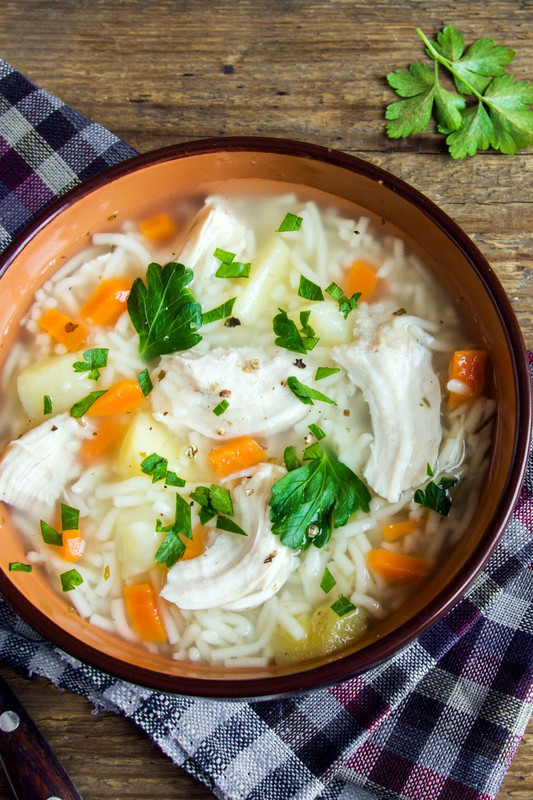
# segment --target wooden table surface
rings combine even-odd
[[[443,138],[432,130],[409,140],[392,141],[384,135],[384,107],[394,97],[383,76],[425,56],[413,28],[420,27],[431,37],[448,22],[462,30],[467,40],[490,36],[518,51],[512,70],[517,78],[533,80],[533,0],[310,0],[93,0],[3,0],[0,9],[0,55],[31,79],[109,129],[141,151],[188,140],[217,135],[269,135],[310,141],[353,153],[393,172],[429,196],[463,227],[491,263],[512,300],[529,348],[533,349],[532,257],[533,249],[533,150],[509,157],[489,152],[456,163],[445,153]],[[212,794],[175,766],[128,721],[107,713],[93,714],[90,702],[59,690],[43,679],[27,682],[5,668],[0,668],[72,775],[85,800],[161,800],[213,798]],[[530,800],[533,795],[533,727],[531,723],[500,790],[498,800]],[[0,776],[0,800],[11,796]]]

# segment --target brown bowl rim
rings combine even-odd
[[[0,568],[0,592],[17,613],[40,634],[69,654],[93,667],[125,681],[165,692],[215,699],[248,699],[278,696],[323,688],[359,675],[378,665],[404,647],[438,621],[464,593],[484,566],[503,533],[518,498],[527,465],[532,424],[531,389],[527,352],[518,322],[506,293],[486,259],[459,225],[432,201],[416,189],[391,173],[356,156],[319,145],[283,138],[245,136],[201,139],[169,146],[134,156],[91,177],[53,202],[33,219],[14,239],[0,258],[0,277],[33,237],[66,208],[110,181],[157,163],[214,152],[243,151],[279,154],[322,161],[362,175],[408,200],[442,231],[463,254],[480,279],[499,317],[510,353],[516,390],[517,425],[513,445],[513,460],[501,498],[478,546],[447,586],[430,601],[424,610],[381,639],[358,651],[317,667],[276,677],[239,679],[230,681],[181,677],[125,662],[87,644],[64,630],[30,602]]]

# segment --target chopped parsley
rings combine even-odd
[[[318,441],[319,441],[326,437],[326,435],[324,431],[317,425],[313,423],[313,424],[308,425],[309,429],[316,439]]]
[[[273,484],[269,501],[272,532],[280,537],[281,542],[292,549],[304,549],[312,543],[318,548],[324,547],[330,539],[332,529],[342,527],[357,510],[369,511],[370,494],[361,480],[327,448],[316,443],[306,449],[303,456],[307,463],[290,471]]]
[[[230,518],[219,515],[217,515],[215,527],[218,529],[237,534],[247,536],[247,533]]]
[[[69,413],[72,417],[81,418],[99,397],[106,393],[107,390],[98,390],[90,393],[72,406]]]
[[[452,503],[448,490],[457,484],[457,479],[441,478],[438,485],[434,481],[430,481],[424,490],[420,489],[416,490],[413,498],[416,503],[435,511],[442,516],[448,516]]]
[[[287,471],[289,472],[300,467],[301,463],[296,455],[296,447],[293,445],[286,447],[284,451],[284,461]]]
[[[153,385],[147,368],[146,368],[139,373],[138,372],[137,379],[138,381],[144,396],[147,397],[153,389]]]
[[[343,595],[341,594],[337,600],[331,605],[331,609],[340,617],[342,617],[349,613],[355,611],[357,607]]]
[[[288,212],[285,216],[282,222],[277,230],[280,232],[298,231],[299,230],[303,220],[303,218]]]
[[[305,348],[308,352],[315,347],[319,340],[315,335],[314,329],[310,326],[309,322],[310,314],[311,314],[310,310],[300,311],[300,323],[301,327],[300,331],[303,336],[302,340]]]
[[[226,411],[230,404],[228,400],[227,399],[223,399],[214,409],[213,407],[213,412],[216,416],[220,416],[221,415]]]
[[[72,590],[83,583],[83,579],[79,572],[75,569],[73,569],[61,574],[60,577],[63,592],[67,592]]]
[[[287,312],[280,308],[279,313],[273,319],[273,330],[276,335],[275,344],[291,351],[303,354],[308,353],[301,335],[294,321],[289,318]]]
[[[340,372],[339,368],[322,367],[318,367],[315,376],[315,380],[321,380],[329,376]]]
[[[133,283],[127,302],[128,313],[139,338],[139,351],[141,356],[147,360],[162,355],[192,348],[202,339],[201,335],[197,332],[202,324],[202,314],[201,307],[187,287],[193,278],[193,272],[180,263],[170,262],[163,267],[153,262],[148,265],[146,276],[146,286],[141,278],[137,278]]]
[[[320,392],[302,383],[294,376],[290,376],[287,380],[287,386],[298,398],[303,403],[307,405],[314,405],[314,400],[325,402],[330,404],[337,405],[336,402]]]
[[[198,503],[200,507],[198,516],[201,524],[205,524],[216,516],[216,528],[241,535],[248,535],[234,521],[228,518],[234,516],[234,510],[230,492],[227,488],[213,484],[210,487],[200,486],[190,494],[191,499]]]
[[[324,297],[321,288],[316,284],[301,274],[298,291],[298,295],[303,298],[312,301],[323,301]]]
[[[50,395],[44,395],[43,398],[43,412],[46,416],[47,415],[51,414],[53,409],[52,404],[52,400]]]
[[[77,509],[61,503],[61,525],[62,531],[71,530],[77,530],[79,527],[79,519],[80,511]]]
[[[42,538],[45,543],[57,546],[61,546],[63,542],[62,534],[47,523],[40,519],[40,526]]]
[[[236,300],[235,296],[215,308],[202,314],[202,326],[231,316],[233,306]]]
[[[89,372],[88,377],[92,380],[98,380],[100,377],[100,369],[104,368],[107,365],[109,349],[107,348],[94,348],[84,352],[82,356],[84,361],[77,361],[73,363],[74,371],[79,373],[84,372]]]
[[[320,586],[323,591],[327,594],[336,585],[336,581],[327,567],[326,566],[321,580]]]
[[[220,267],[216,270],[215,276],[221,278],[248,278],[251,270],[251,263],[235,262],[235,254],[224,250],[220,248],[216,248],[214,255],[221,263]]]
[[[339,312],[340,310],[345,320],[351,311],[357,308],[357,302],[361,296],[361,292],[355,292],[349,299],[344,293],[341,287],[333,281],[325,290],[338,304]]]
[[[427,463],[426,468],[426,472],[428,477],[433,477],[434,475],[433,471],[429,463]]]
[[[178,476],[175,472],[168,470],[168,460],[155,452],[145,458],[141,463],[141,469],[144,474],[152,476],[152,484],[164,479],[167,486],[181,487],[185,486],[186,481]]]
[[[225,250],[220,248],[216,248],[213,255],[218,260],[224,263],[229,264],[234,260],[236,254]]]
[[[9,562],[9,571],[14,572],[20,572],[31,573],[33,568],[32,565],[16,561],[17,562]]]
[[[159,563],[164,563],[169,569],[178,561],[182,559],[186,549],[184,542],[180,539],[180,535],[188,539],[192,539],[191,508],[188,502],[178,493],[176,493],[175,517],[174,522],[167,526],[163,526],[159,518],[156,523],[156,532],[164,532],[167,534],[157,551],[155,555],[155,560]]]

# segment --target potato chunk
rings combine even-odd
[[[53,413],[58,414],[68,411],[73,404],[91,392],[99,388],[98,383],[90,379],[87,372],[82,373],[74,371],[73,364],[83,358],[82,353],[69,353],[61,356],[54,356],[38,363],[32,364],[21,371],[17,379],[17,391],[24,410],[32,420],[40,420],[44,418],[43,405],[43,399],[46,394],[51,397]]]

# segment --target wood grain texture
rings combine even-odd
[[[302,139],[357,154],[405,179],[441,206],[468,233],[492,265],[512,300],[529,348],[533,350],[533,150],[508,157],[488,152],[456,163],[446,154],[442,137],[433,130],[408,140],[390,141],[384,133],[384,108],[394,97],[384,75],[424,56],[413,28],[420,26],[431,36],[446,23],[456,24],[469,40],[488,35],[518,51],[512,70],[517,78],[533,80],[533,1],[529,0],[314,0],[63,0],[4,0],[0,9],[0,53],[17,69],[80,111],[111,129],[140,151],[213,135],[265,135]],[[2,670],[72,775],[85,800],[200,800],[214,795],[171,764],[129,721],[106,713],[91,714],[91,705],[82,698],[59,691],[45,681],[29,682]],[[533,795],[533,728],[531,724],[505,779],[497,800],[530,800]],[[0,800],[10,797],[0,777]]]

